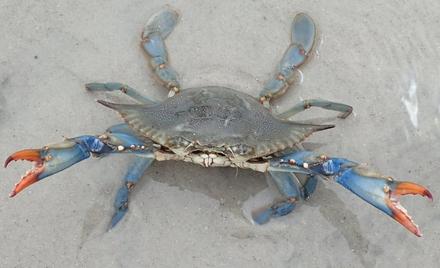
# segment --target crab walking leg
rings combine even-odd
[[[259,95],[260,102],[262,102],[265,106],[269,107],[269,101],[272,99],[283,95],[293,81],[295,70],[306,61],[307,57],[313,46],[316,31],[314,23],[310,17],[303,13],[296,15],[293,21],[292,26],[291,44],[290,44],[280,62],[276,68],[274,76],[268,81],[267,81]]]
[[[285,112],[278,115],[279,117],[284,119],[288,119],[299,113],[308,109],[312,107],[319,107],[328,110],[337,111],[342,113],[337,117],[344,119],[351,114],[353,110],[352,106],[341,103],[333,102],[325,100],[319,99],[311,99],[307,100],[304,100],[291,108]]]
[[[150,58],[150,64],[158,80],[170,91],[168,96],[172,96],[180,91],[181,88],[177,72],[170,66],[168,55],[164,41],[169,34],[171,33],[178,21],[179,16],[177,12],[170,8],[166,8],[151,16],[143,30],[141,43],[143,48]]]
[[[399,200],[400,196],[409,194],[425,196],[432,201],[432,195],[428,189],[421,185],[411,182],[402,182],[394,180],[393,178],[381,175],[357,163],[344,158],[328,157],[324,155],[318,156],[314,153],[309,151],[297,151],[273,160],[282,168],[293,167],[301,169],[303,171],[308,171],[312,174],[328,178],[332,178],[338,183],[358,196],[365,201],[387,214],[417,236],[422,236],[420,229],[415,223],[404,207],[400,204]]]
[[[61,171],[83,160],[88,158],[92,155],[100,157],[112,153],[133,153],[141,155],[148,158],[154,158],[152,150],[152,142],[140,140],[125,124],[119,124],[112,127],[107,130],[105,134],[97,136],[87,135],[67,139],[62,142],[45,146],[40,149],[27,149],[16,152],[9,156],[5,162],[5,168],[11,161],[24,160],[30,161],[35,164],[34,168],[27,172],[15,186],[9,197],[13,197],[28,186],[45,178]]]
[[[135,186],[144,173],[154,160],[154,158],[146,158],[137,156],[132,161],[125,175],[123,185],[119,189],[116,195],[114,203],[115,211],[111,221],[110,228],[113,228],[124,216],[128,210],[129,196],[130,192],[132,192]]]
[[[97,83],[93,82],[95,83],[89,83],[85,85],[86,89],[93,92],[98,91],[120,91],[125,94],[129,96],[140,103],[145,104],[153,104],[157,102],[153,100],[144,96],[131,87],[127,85],[120,83],[113,82],[105,83]]]

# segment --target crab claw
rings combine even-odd
[[[91,141],[96,141],[96,138],[92,136],[83,136],[77,138],[66,140],[58,144],[46,146],[41,149],[26,149],[14,153],[6,159],[4,166],[6,168],[11,161],[24,160],[29,161],[34,163],[34,166],[31,170],[27,171],[20,181],[15,186],[9,197],[13,197],[28,186],[36,182],[65,169],[76,163],[89,157],[91,151],[89,146],[95,146],[95,148],[104,146],[100,144],[90,144]]]
[[[382,211],[393,218],[411,232],[418,236],[422,236],[421,232],[419,228],[412,219],[405,208],[400,204],[399,199],[402,195],[409,195],[407,194],[420,195],[426,197],[432,201],[432,195],[426,187],[410,182],[402,182],[396,181],[390,177],[383,176],[368,169],[364,166],[344,158],[330,157],[323,155],[317,155],[310,151],[295,151],[285,154],[279,158],[275,158],[271,161],[278,162],[282,165],[290,165],[308,172],[314,175],[319,175],[325,178],[333,177],[337,182],[364,200]]]
[[[5,162],[4,167],[6,168],[11,161],[24,160],[31,161],[35,163],[35,167],[31,170],[26,172],[26,174],[22,177],[21,181],[16,184],[15,187],[9,196],[12,197],[25,188],[39,180],[38,176],[44,171],[43,162],[40,155],[40,150],[32,149],[27,149],[25,150],[19,151],[9,156]]]
[[[426,197],[432,201],[433,199],[432,195],[428,189],[423,186],[410,182],[402,182],[396,181],[390,177],[385,177],[372,172],[360,166],[347,169],[336,175],[336,181],[340,184],[354,193],[364,200],[382,211],[393,218],[411,232],[420,237],[422,234],[419,228],[408,213],[406,209],[400,204],[399,199],[402,195],[409,195],[407,194],[420,195]]]

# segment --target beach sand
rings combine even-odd
[[[131,156],[114,155],[101,159],[89,159],[28,188],[13,199],[8,198],[9,192],[30,164],[18,162],[0,172],[0,267],[390,267],[437,267],[440,248],[440,207],[436,199],[440,193],[440,181],[436,171],[440,157],[440,22],[439,18],[440,2],[435,0],[411,1],[323,1],[215,1],[166,1],[181,12],[181,21],[166,41],[172,64],[181,75],[183,86],[219,85],[231,87],[256,96],[289,45],[291,20],[297,12],[306,12],[315,20],[319,31],[316,48],[309,62],[301,68],[302,74],[284,97],[275,103],[277,111],[284,111],[301,99],[320,98],[351,104],[355,113],[345,120],[336,119],[335,114],[317,109],[298,116],[299,120],[336,124],[337,128],[313,135],[309,140],[317,151],[366,163],[383,174],[420,183],[428,187],[434,195],[434,203],[412,196],[404,199],[403,203],[425,234],[419,239],[390,218],[335,183],[322,181],[311,199],[298,206],[293,213],[262,226],[253,225],[246,217],[251,209],[265,204],[275,192],[267,183],[264,174],[230,168],[206,168],[179,162],[156,162],[146,173],[132,196],[129,213],[114,230],[106,232],[113,210],[113,200]],[[83,89],[86,82],[123,82],[158,100],[166,98],[167,92],[154,80],[139,42],[142,28],[147,19],[163,5],[163,1],[26,1],[3,0],[0,4],[0,124],[1,158],[6,159],[9,154],[22,148],[38,148],[66,137],[101,133],[109,126],[122,121],[117,114],[96,103],[96,99],[129,102],[122,95],[90,94]]]

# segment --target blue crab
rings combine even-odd
[[[303,12],[294,17],[291,30],[291,43],[285,52],[272,77],[265,85],[257,98],[229,88],[218,86],[207,86],[182,90],[177,73],[170,64],[164,41],[177,24],[179,15],[175,10],[166,7],[149,19],[142,34],[141,44],[148,56],[155,76],[170,92],[168,98],[159,102],[143,96],[131,87],[120,83],[90,83],[85,86],[90,91],[121,91],[139,104],[119,104],[102,101],[98,102],[118,112],[126,122],[110,127],[102,135],[85,135],[67,139],[59,143],[45,146],[40,149],[27,149],[16,152],[6,159],[5,168],[12,160],[26,160],[34,162],[34,168],[27,172],[15,186],[10,196],[14,196],[30,185],[67,168],[91,156],[101,157],[112,153],[127,153],[136,155],[116,195],[114,206],[115,212],[109,226],[114,227],[124,216],[128,210],[130,193],[149,166],[155,161],[180,160],[208,167],[231,167],[249,169],[269,174],[283,197],[264,207],[253,211],[252,216],[254,222],[261,224],[268,222],[271,218],[283,216],[292,212],[299,200],[309,198],[315,189],[319,178],[333,180],[393,218],[418,237],[422,232],[399,202],[400,195],[417,194],[433,199],[428,189],[415,183],[397,181],[390,177],[378,174],[364,166],[348,159],[317,154],[303,148],[300,142],[313,133],[331,128],[335,125],[320,125],[299,123],[291,120],[296,114],[312,107],[317,107],[340,112],[339,118],[347,118],[353,110],[349,105],[318,99],[305,100],[282,113],[276,114],[271,110],[271,100],[283,95],[293,81],[295,71],[305,62],[313,47],[316,31],[314,21]]]

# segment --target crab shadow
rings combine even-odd
[[[363,267],[374,267],[377,262],[369,256],[372,250],[377,257],[383,250],[379,245],[373,244],[366,238],[362,234],[361,225],[356,215],[352,211],[348,209],[346,205],[331,188],[325,185],[326,183],[321,182],[318,186],[317,190],[310,200],[302,204],[304,205],[314,207],[318,207],[321,214],[344,238],[353,254],[357,256]]]
[[[149,172],[148,177],[153,177],[153,180],[184,190],[201,193],[214,199],[219,201],[223,207],[233,213],[238,217],[244,217],[243,212],[243,204],[250,199],[267,188],[268,184],[264,174],[248,170],[228,168],[205,168],[182,162],[174,162],[171,169],[169,163],[156,162]],[[365,267],[374,267],[375,261],[367,256],[371,248],[377,248],[378,244],[371,247],[371,243],[363,236],[360,223],[356,215],[347,208],[345,204],[332,189],[326,186],[321,181],[314,196],[306,202],[301,203],[305,206],[319,207],[319,210],[323,217],[343,236],[352,252],[358,257],[361,264]],[[142,187],[149,180],[143,180],[138,187]],[[341,220],[346,223],[341,225]]]
[[[151,179],[158,182],[187,191],[203,194],[219,202],[223,209],[239,217],[245,217],[243,210],[245,203],[268,188],[268,183],[264,174],[249,170],[229,168],[204,168],[189,163],[168,161],[166,162],[155,162],[138,184],[133,194],[134,199],[139,192],[139,188],[145,188]],[[331,188],[324,183],[320,182],[314,195],[307,201],[300,204],[305,207],[318,207],[321,214],[337,231],[344,238],[352,252],[364,267],[374,267],[376,262],[372,256],[380,254],[382,250],[379,245],[374,245],[362,235],[361,225],[356,215],[348,209],[346,205]],[[93,235],[93,230],[97,231],[107,212],[94,209],[87,215],[95,215],[84,222],[82,241],[78,252],[80,252],[83,245],[89,240],[93,240],[96,236],[102,237],[106,232]]]
[[[181,162],[173,162],[172,164],[163,162],[156,162],[146,176],[151,177],[155,181],[176,187],[182,190],[201,193],[214,199],[219,201],[221,206],[238,216],[243,216],[242,208],[242,204],[252,196],[265,189],[267,185],[264,174],[259,173],[249,170],[229,168],[204,168],[192,164]],[[143,183],[149,183],[144,179],[139,185],[141,188]]]

